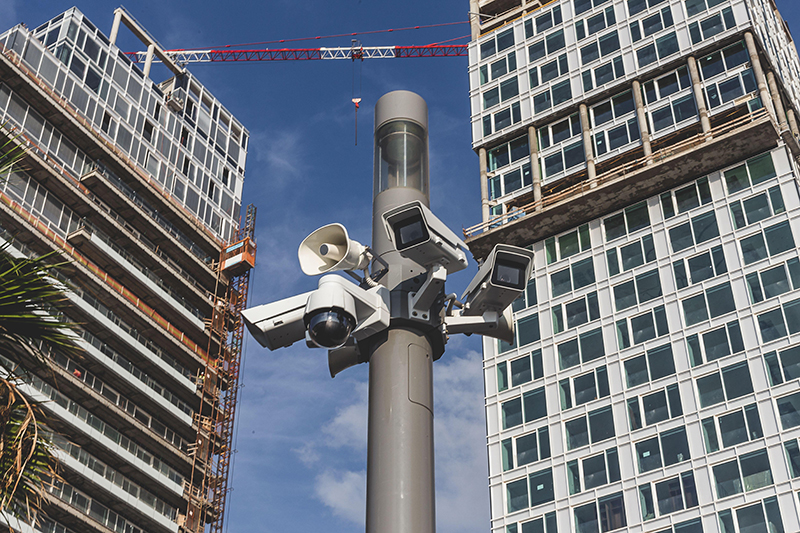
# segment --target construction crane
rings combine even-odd
[[[382,58],[413,58],[467,56],[467,45],[453,44],[448,45],[432,44],[419,46],[373,46],[265,49],[259,50],[166,50],[165,54],[178,64],[221,62],[262,61],[315,60],[348,60]],[[146,62],[147,52],[130,52],[125,54],[134,62],[142,63]]]

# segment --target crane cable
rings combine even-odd
[[[358,129],[357,115],[361,100],[362,77],[363,55],[363,51],[360,40],[355,39],[351,39],[351,59],[353,63],[352,76],[352,96],[351,100],[355,107],[355,144],[357,147]],[[358,71],[358,92],[356,92],[356,68]],[[356,66],[356,60],[359,59],[358,66]]]
[[[469,24],[469,21],[454,22],[424,25],[409,27],[357,32],[300,38],[285,39],[266,41],[243,43],[223,45],[211,47],[186,48],[181,50],[191,51],[189,50],[199,50],[207,48],[234,48],[238,47],[293,42],[312,40],[317,40],[333,38],[382,33],[387,33],[447,26],[465,24]]]

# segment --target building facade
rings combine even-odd
[[[14,529],[52,533],[201,531],[222,523],[237,372],[235,292],[241,271],[226,269],[225,246],[240,237],[240,205],[249,132],[190,72],[169,61],[159,44],[122,8],[117,10],[109,37],[74,7],[32,30],[21,24],[0,35],[0,136],[29,150],[19,169],[0,183],[0,234],[15,255],[40,255],[51,252],[71,265],[54,276],[67,288],[67,303],[60,313],[77,324],[76,341],[84,355],[72,357],[56,352],[48,353],[53,369],[33,368],[22,390],[46,412],[64,478],[53,482],[46,496],[46,515],[33,525],[10,521]],[[123,23],[150,52],[144,69],[130,61],[114,43]],[[149,76],[154,55],[163,59],[173,76],[157,84]],[[2,358],[0,364],[6,370],[20,363]]]
[[[513,344],[484,339],[484,366],[492,533],[608,532],[740,533],[800,531],[800,256],[800,176],[797,113],[800,108],[800,65],[792,37],[772,0],[556,0],[545,4],[522,0],[473,0],[469,74],[473,145],[479,156],[483,221],[466,231],[471,251],[481,259],[499,242],[532,247],[535,271],[524,294],[513,305],[517,336]]]

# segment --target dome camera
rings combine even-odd
[[[304,317],[309,345],[327,348],[338,348],[345,344],[357,323],[356,317],[357,313],[355,300],[351,294],[345,289],[338,276],[324,276],[320,281],[318,290],[313,292],[308,299],[305,309]]]
[[[333,309],[322,309],[317,311],[313,314],[307,316],[308,323],[307,329],[310,340],[319,347],[331,349],[343,346],[347,341],[356,323],[352,316],[340,309],[331,308]]]

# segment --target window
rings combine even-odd
[[[639,474],[659,468],[669,466],[690,459],[688,444],[684,426],[661,433],[655,437],[636,443],[636,449],[639,468]]]
[[[763,433],[759,413],[755,403],[717,417],[710,417],[703,419],[701,423],[703,429],[705,449],[708,454],[720,450],[720,441],[725,448],[762,437]]]
[[[552,474],[552,470],[550,468],[531,474],[527,480],[525,478],[506,484],[507,508],[509,513],[536,506],[554,499],[554,490]],[[530,498],[528,490],[528,481],[530,488]]]
[[[740,352],[744,350],[744,345],[740,326],[738,321],[732,321],[724,326],[699,334],[694,334],[686,338],[690,362],[692,367]]]
[[[616,23],[616,19],[613,5],[604,10],[591,16],[587,19],[578,21],[575,23],[577,39],[580,40],[588,36],[590,36]]]
[[[728,313],[734,311],[736,308],[732,290],[729,282],[724,283],[704,290],[706,291],[681,301],[685,320],[687,327]]]
[[[516,52],[512,52],[498,60],[493,62],[489,65],[483,65],[481,73],[481,84],[485,83],[489,81],[488,73],[491,73],[491,80],[497,79],[512,71],[516,70],[517,66],[516,57]]]
[[[687,15],[690,17],[697,14],[702,12],[723,2],[725,0],[685,0]]]
[[[673,32],[657,39],[654,43],[637,50],[637,57],[640,67],[643,67],[654,62],[658,59],[663,59],[679,51],[679,47],[676,33]]]
[[[601,366],[591,372],[572,378],[563,379],[559,383],[560,400],[562,410],[573,407],[573,398],[575,406],[581,405],[596,399],[609,396],[609,390],[607,370],[605,366]]]
[[[484,136],[488,136],[494,131],[499,131],[513,124],[521,122],[521,112],[519,102],[515,102],[509,107],[501,110],[490,115],[485,115],[482,119]]]
[[[529,507],[528,488],[527,479],[523,478],[509,483],[506,486],[506,490],[507,512],[512,513]]]
[[[525,392],[522,396],[502,403],[501,407],[503,423],[503,429],[507,429],[514,427],[523,423],[523,410],[524,412],[524,422],[530,422],[542,418],[546,415],[546,400],[543,386],[539,388]]]
[[[658,516],[661,516],[698,506],[697,492],[693,472],[689,471],[677,476],[654,484],[658,512]],[[642,508],[642,515],[646,521],[656,517],[653,495],[652,484],[648,483],[639,487],[640,501]]]
[[[620,272],[620,264],[619,260],[621,260],[622,271],[627,271],[650,262],[655,261],[656,255],[652,235],[645,235],[639,240],[621,247],[608,250],[606,255],[610,274],[614,275]]]
[[[627,386],[630,388],[671,375],[675,374],[674,360],[671,345],[666,344],[647,351],[645,354],[629,359],[624,362]]]
[[[612,31],[602,36],[596,41],[582,47],[580,51],[582,65],[585,65],[601,57],[603,57],[620,49],[620,44],[617,31]]]
[[[647,105],[653,104],[680,91],[691,87],[691,79],[688,71],[688,67],[681,67],[655,80],[648,81],[643,84],[644,100]]]
[[[697,180],[695,183],[672,192],[668,192],[661,195],[661,202],[663,214],[665,219],[675,216],[676,212],[675,208],[677,203],[678,213],[686,212],[701,205],[706,205],[712,201],[711,193],[707,176]]]
[[[506,533],[557,533],[556,516],[555,512],[550,512],[539,518],[522,523],[514,523],[506,526]]]
[[[589,285],[595,282],[595,276],[592,258],[591,257],[575,262],[568,268],[555,273],[551,274],[551,287],[553,298]]]
[[[530,155],[527,138],[527,134],[512,140],[488,151],[488,171],[495,171],[505,166],[520,160]]]
[[[557,345],[557,349],[559,360],[559,367],[562,370],[576,366],[582,362],[585,363],[603,357],[605,354],[601,328],[597,328],[583,333],[569,341]]]
[[[766,228],[761,232],[756,233],[748,237],[743,238],[739,241],[744,262],[747,265],[789,250],[794,249],[794,241],[789,221],[785,221]]]
[[[593,443],[599,442],[615,436],[613,414],[610,406],[588,412],[587,415],[565,422],[565,428],[567,443],[567,449],[572,450]]]
[[[573,4],[575,11],[576,15],[580,14],[592,9],[593,7],[597,7],[607,2],[609,0],[573,0]]]
[[[653,425],[666,420],[683,415],[680,395],[677,384],[673,384],[662,390],[638,397],[628,399],[626,404],[631,431],[639,429],[645,426]]]
[[[590,249],[591,245],[590,233],[588,224],[584,224],[575,230],[558,237],[551,237],[545,240],[545,248],[548,264],[552,263]]]
[[[646,17],[640,21],[638,20],[633,22],[629,25],[633,42],[640,40],[643,36],[647,37],[665,28],[671,27],[674,23],[671,10],[669,5],[660,11]]]
[[[568,462],[567,466],[570,495],[576,494],[584,490],[588,490],[620,480],[619,459],[616,447],[607,450],[603,453],[594,456]]]
[[[776,400],[781,425],[784,430],[799,426],[800,426],[800,393],[790,394]]]
[[[547,54],[549,55],[565,47],[565,41],[563,29],[548,35],[545,39],[545,45],[547,50]]]
[[[766,192],[750,197],[744,200],[737,200],[729,205],[734,224],[735,229],[739,229],[781,213],[785,212],[785,207],[781,191],[779,185],[771,188]]]
[[[507,471],[519,467],[550,457],[549,429],[545,426],[528,434],[517,437],[513,439],[509,438],[502,441],[501,446],[503,466],[503,471]]]
[[[658,271],[657,269],[638,275],[632,280],[619,285],[615,286],[613,290],[616,310],[621,311],[633,306],[637,303],[642,304],[655,298],[660,297],[662,293]]]
[[[551,146],[568,140],[577,135],[581,134],[581,127],[579,115],[576,113],[567,118],[555,123],[539,128],[539,146],[540,150],[544,150]]]
[[[560,76],[567,74],[569,71],[567,55],[563,54],[552,61],[537,67],[536,65],[529,70],[529,75],[530,87],[533,88],[540,84],[544,84],[555,79]]]
[[[746,361],[723,368],[721,372],[716,372],[696,379],[697,389],[701,407],[705,408],[722,402],[727,399],[729,401],[753,392],[753,388],[748,367]]]
[[[600,156],[610,151],[615,150],[640,139],[640,133],[637,118],[632,118],[628,121],[604,131],[597,132],[593,135],[594,143],[594,150],[596,155]]]
[[[534,115],[547,110],[554,106],[557,106],[571,99],[572,97],[570,80],[568,79],[551,86],[553,87],[544,92],[534,96]]]
[[[600,318],[600,314],[597,296],[597,292],[593,292],[572,302],[565,304],[558,304],[551,309],[554,333],[559,333],[566,330]]]
[[[605,231],[606,241],[608,242],[640,229],[650,226],[650,221],[646,202],[641,202],[625,209],[624,211],[603,220],[603,224]]]
[[[776,497],[771,497],[752,505],[735,510],[736,516],[736,521],[739,533],[748,533],[752,531],[766,531],[780,533],[784,531],[780,508]],[[733,514],[732,510],[725,510],[718,512],[718,518],[720,523],[720,527],[727,533],[735,533]]]
[[[714,466],[712,469],[714,476],[717,497],[721,498],[742,492],[746,492],[767,486],[773,483],[770,465],[766,449],[739,456],[734,460]]]
[[[536,379],[541,379],[543,376],[542,357],[541,350],[535,350],[528,355],[506,362],[502,362],[497,365],[498,389],[501,392],[508,389],[509,385],[509,378],[508,371],[510,368],[510,386],[515,387]]]
[[[697,110],[695,104],[694,97],[691,93],[679,98],[673,100],[670,104],[659,109],[654,110],[650,113],[652,123],[653,131],[657,132],[679,123],[685,120],[697,118]]]
[[[481,59],[485,59],[493,55],[498,52],[508,49],[514,45],[514,39],[513,28],[509,29],[499,33],[488,40],[480,44]]]
[[[673,263],[673,269],[678,289],[684,288],[692,284],[696,284],[727,272],[727,267],[723,250],[721,246],[717,246],[702,254],[686,259],[681,259]]]
[[[669,333],[668,323],[664,306],[658,306],[651,311],[635,317],[622,319],[616,322],[617,341],[619,349],[624,349],[636,344],[640,344],[649,340],[665,335]]]
[[[629,13],[632,16],[641,12],[649,8],[651,8],[664,2],[666,0],[628,0],[627,2]]]
[[[706,83],[704,89],[708,103],[708,107],[713,109],[725,103],[732,101],[745,94],[753,93],[758,89],[752,69],[747,69],[737,73],[732,77],[716,83],[710,82]]]
[[[746,280],[751,303],[756,303],[779,295],[790,291],[792,287],[789,281],[791,276],[792,268],[796,269],[800,266],[800,262],[796,257],[787,262],[773,267],[760,272],[754,272],[747,275]],[[788,265],[790,274],[787,276],[787,267]],[[796,284],[794,288],[799,288]]]
[[[783,350],[779,352],[772,351],[764,355],[764,359],[767,367],[770,386],[774,386],[795,379],[800,378],[800,346],[795,346]]]
[[[728,193],[732,194],[748,187],[751,185],[756,185],[777,176],[770,152],[747,160],[746,163],[724,172]]]
[[[790,478],[794,479],[800,477],[800,449],[797,439],[793,439],[784,443],[785,452],[789,469]]]
[[[585,162],[585,152],[582,142],[578,141],[549,156],[544,157],[544,171],[545,177],[549,178],[566,170],[571,169]]]
[[[731,8],[725,8],[720,12],[710,17],[703,19],[699,22],[692,22],[689,26],[689,30],[691,38],[693,44],[697,44],[703,40],[708,39],[726,30],[736,26],[735,17]]]

